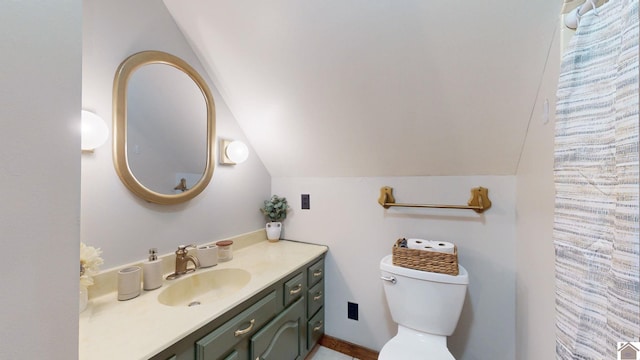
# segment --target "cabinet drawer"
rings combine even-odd
[[[324,273],[324,263],[323,259],[321,259],[309,267],[307,273],[307,282],[309,287],[313,286],[321,280],[323,279]]]
[[[224,360],[240,360],[240,359],[239,355],[237,351],[233,351],[233,352],[223,359]]]
[[[277,312],[277,307],[276,292],[273,291],[236,316],[196,342],[195,346],[196,360],[212,360],[220,358],[223,354],[244,338],[252,335],[258,329],[268,322]]]
[[[296,276],[284,283],[284,298],[283,303],[285,307],[287,306],[297,299],[301,297],[304,293],[304,286],[303,279],[304,281],[303,273],[296,274]]]
[[[310,349],[317,343],[324,333],[324,311],[320,311],[307,322],[307,349]]]
[[[312,317],[324,304],[324,281],[320,281],[319,283],[315,285],[310,289],[308,290],[307,303],[308,301],[307,312],[307,318]]]

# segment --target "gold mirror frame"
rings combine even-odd
[[[123,61],[118,68],[115,75],[113,90],[113,158],[116,172],[126,187],[132,192],[141,198],[149,202],[169,205],[181,203],[190,200],[201,193],[209,183],[212,177],[214,168],[215,110],[215,106],[211,92],[203,78],[191,66],[181,59],[170,54],[158,51],[144,51],[132,55]],[[205,100],[207,115],[207,136],[206,163],[203,175],[199,181],[188,190],[178,194],[164,194],[151,190],[138,181],[130,169],[127,153],[127,87],[130,77],[138,68],[151,64],[162,64],[169,65],[187,74],[201,90]]]

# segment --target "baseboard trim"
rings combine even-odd
[[[339,352],[361,360],[378,360],[378,352],[372,350],[361,346],[326,335],[323,335],[319,342],[320,345]]]

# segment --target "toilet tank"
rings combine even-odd
[[[460,316],[464,302],[468,281],[468,273],[465,268],[459,265],[459,275],[455,276],[410,269],[398,266],[392,265],[392,255],[388,255],[380,261],[381,277],[386,278],[395,278],[395,284],[391,281],[382,281],[387,301],[393,320],[398,324],[419,331],[437,335],[449,336],[454,332]]]

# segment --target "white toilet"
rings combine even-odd
[[[381,275],[388,304],[393,319],[398,325],[398,334],[386,343],[379,354],[378,360],[455,360],[447,347],[447,337],[453,333],[459,319],[464,301],[468,282],[468,273],[465,268],[459,265],[459,275],[456,276],[416,270],[393,265],[391,254],[382,259],[380,263]]]

